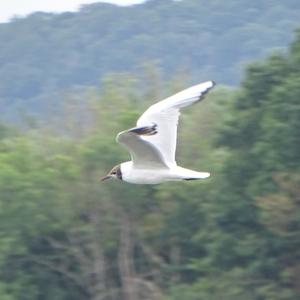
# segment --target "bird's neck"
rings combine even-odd
[[[132,161],[126,161],[128,162],[124,162],[120,164],[121,174],[122,172],[122,177],[125,178],[127,174],[128,175],[131,172],[132,168]]]

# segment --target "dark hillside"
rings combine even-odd
[[[293,0],[282,1],[276,0],[234,1],[216,0],[212,1],[196,0],[173,1],[169,0],[151,0],[143,4],[125,7],[101,3],[83,6],[78,13],[51,14],[47,13],[36,13],[24,18],[17,18],[6,24],[0,24],[0,96],[1,112],[14,116],[17,110],[23,107],[30,111],[45,111],[46,106],[59,104],[60,91],[76,86],[97,85],[105,73],[122,71],[139,72],[145,62],[154,62],[160,66],[167,78],[180,69],[184,69],[190,74],[193,81],[200,81],[212,78],[222,84],[237,85],[241,80],[242,69],[246,63],[263,56],[272,50],[285,48],[290,41],[294,30],[299,25],[300,2]]]

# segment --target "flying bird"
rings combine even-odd
[[[206,93],[216,84],[212,81],[208,81],[203,83],[195,85],[161,101],[149,107],[141,116],[137,121],[136,127],[121,132],[116,136],[116,141],[126,148],[129,152],[131,156],[131,161],[124,162],[116,166],[105,176],[100,179],[103,181],[112,178],[118,179],[135,184],[156,184],[168,181],[195,180],[203,179],[209,177],[211,173],[205,172],[198,172],[178,166],[175,159],[178,119],[179,121],[180,109],[201,101]]]

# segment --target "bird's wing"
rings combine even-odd
[[[185,107],[202,100],[204,95],[216,84],[212,81],[209,81],[193,86],[165,99],[149,107],[137,121],[137,126],[141,127],[151,123],[157,124],[157,135],[142,136],[141,139],[150,143],[160,151],[166,164],[170,166],[172,165],[176,165],[175,157],[177,134],[177,126],[181,108]]]
[[[156,128],[158,127],[154,124],[147,125],[149,126],[136,127],[119,133],[116,138],[117,142],[124,146],[130,153],[133,163],[135,168],[160,168],[168,168],[168,167],[164,160],[162,155],[158,149],[154,145],[143,138],[143,137],[156,135],[157,133]]]

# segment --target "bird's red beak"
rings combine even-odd
[[[111,178],[111,176],[110,175],[107,175],[102,177],[99,179],[102,181],[104,181]]]

